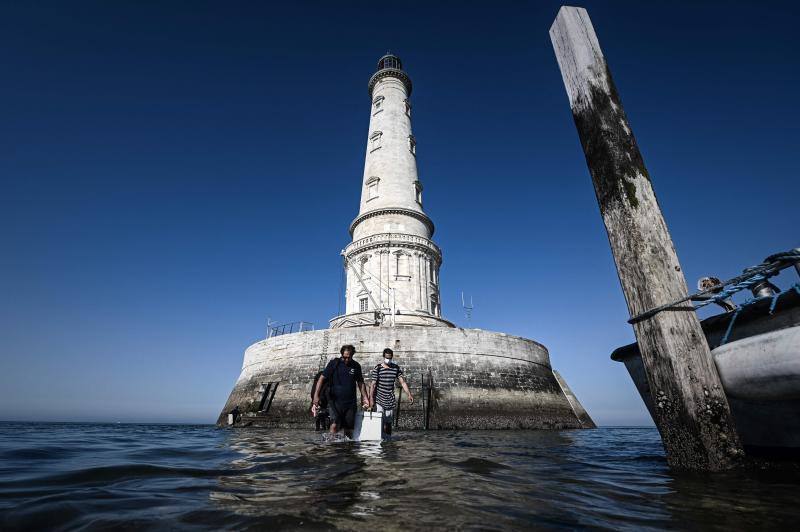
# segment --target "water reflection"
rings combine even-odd
[[[669,511],[676,526],[687,528],[706,528],[723,530],[741,530],[781,528],[791,523],[795,529],[800,514],[798,510],[800,481],[797,464],[785,467],[772,468],[743,472],[730,472],[712,475],[685,473],[671,475],[669,483],[670,490],[663,499],[663,504]]]
[[[412,530],[432,528],[463,529],[595,528],[616,529],[794,529],[800,517],[800,475],[796,467],[709,475],[674,474],[667,469],[657,432],[652,429],[607,429],[553,432],[405,432],[389,443],[323,443],[318,434],[295,431],[218,430],[211,427],[0,424],[0,479],[0,530],[156,528],[253,529],[402,528]]]
[[[226,510],[248,515],[287,516],[312,522],[322,520],[329,516],[362,516],[373,512],[380,497],[380,490],[375,488],[377,481],[367,472],[386,455],[380,443],[324,442],[319,435],[309,436],[296,431],[284,433],[277,439],[274,432],[244,430],[231,432],[228,444],[241,455],[232,463],[239,473],[219,478],[219,488],[210,494],[210,498]]]
[[[798,475],[792,472],[779,479],[771,475],[740,473],[712,477],[676,475],[668,471],[655,430],[619,429],[615,430],[542,432],[406,432],[389,442],[323,443],[318,435],[287,431],[231,431],[227,444],[239,454],[232,464],[235,473],[221,477],[210,497],[222,510],[260,518],[259,522],[351,528],[386,523],[415,529],[431,527],[501,529],[527,527],[596,527],[622,529],[675,527],[723,529],[745,524],[749,526],[778,525],[796,520]]]

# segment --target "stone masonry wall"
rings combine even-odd
[[[246,413],[243,422],[266,426],[313,428],[313,421],[309,414],[311,384],[315,375],[331,358],[338,356],[341,344],[353,344],[357,351],[355,358],[361,365],[365,375],[379,362],[384,348],[391,347],[415,398],[415,405],[409,405],[403,392],[400,408],[400,428],[423,428],[424,420],[422,380],[430,375],[432,384],[429,412],[429,427],[442,429],[537,428],[578,428],[582,426],[553,374],[546,348],[531,340],[499,333],[472,329],[400,326],[310,331],[271,338],[252,345],[246,350],[242,372],[218,420],[223,425],[227,414],[236,406]],[[277,388],[268,413],[257,415],[266,383],[277,383]]]

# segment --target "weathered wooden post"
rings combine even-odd
[[[619,277],[631,317],[686,296],[687,288],[675,250],[652,187],[651,182],[587,12],[582,8],[562,6],[550,30],[550,34],[615,260]],[[656,422],[664,444],[670,466],[681,469],[722,470],[736,466],[744,455],[711,354],[695,312],[687,305],[667,310],[633,325],[656,408]]]

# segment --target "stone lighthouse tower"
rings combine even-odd
[[[399,398],[397,424],[405,429],[589,428],[595,425],[560,376],[552,370],[548,349],[534,340],[487,330],[459,328],[441,317],[439,270],[443,253],[433,241],[434,225],[423,208],[423,187],[418,174],[416,142],[412,132],[411,80],[396,55],[383,55],[368,83],[370,122],[367,134],[360,207],[349,228],[352,241],[341,251],[346,274],[346,304],[345,313],[330,320],[330,328],[286,333],[283,327],[245,350],[241,372],[217,421],[226,424],[229,413],[238,407],[244,426],[314,428],[309,415],[309,397],[316,374],[347,344],[356,346],[358,359],[366,369],[382,359],[385,347],[391,347],[402,364],[405,377],[418,401],[409,404],[407,396]]]
[[[366,141],[366,151],[359,213],[349,227],[352,241],[343,251],[343,263],[346,270],[345,314],[332,318],[330,328],[383,325],[416,325],[453,327],[451,323],[441,318],[441,307],[439,293],[439,271],[442,261],[442,252],[432,240],[434,225],[423,209],[423,187],[418,175],[417,160],[417,145],[411,129],[412,106],[410,100],[412,89],[411,79],[403,69],[400,57],[388,53],[378,61],[377,70],[369,79],[370,121]]]

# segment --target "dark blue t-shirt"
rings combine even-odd
[[[364,381],[360,364],[352,359],[348,366],[341,358],[337,358],[330,361],[323,372],[323,375],[329,384],[331,397],[337,405],[346,405],[356,403],[357,399],[356,395],[357,383],[363,383]]]

